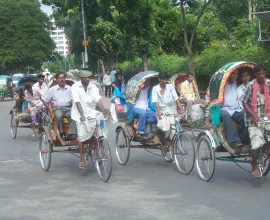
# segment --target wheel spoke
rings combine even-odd
[[[192,170],[194,166],[195,158],[195,151],[193,143],[190,137],[185,133],[179,134],[180,140],[179,140],[177,135],[176,138],[174,142],[174,157],[176,164],[177,167],[180,173],[188,175]]]
[[[213,151],[210,140],[209,139],[206,135],[202,135],[204,136],[201,136],[198,142],[197,149],[198,153],[196,161],[197,170],[200,177],[202,179],[206,181],[209,181],[212,177],[214,173],[215,165],[214,151]]]

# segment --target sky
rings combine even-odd
[[[49,6],[48,6],[41,4],[41,10],[45,12],[46,14],[51,15],[52,13],[52,8]],[[40,1],[41,3],[41,0]]]

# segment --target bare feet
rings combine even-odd
[[[81,160],[79,164],[79,168],[84,169],[86,169],[86,163],[84,159],[82,160]]]
[[[258,166],[254,167],[253,166],[252,173],[253,177],[256,178],[262,178],[261,174],[259,170]]]

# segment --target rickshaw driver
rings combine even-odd
[[[56,79],[58,84],[52,87],[43,95],[41,99],[46,107],[46,108],[50,109],[49,103],[52,102],[53,106],[54,113],[56,121],[60,134],[60,135],[63,140],[67,140],[66,139],[63,128],[63,121],[64,117],[69,118],[71,117],[71,113],[72,95],[71,87],[65,83],[66,75],[65,73],[59,73],[57,74],[56,75]]]
[[[177,114],[177,110],[176,106],[177,104],[180,108],[180,103],[174,87],[173,85],[169,84],[167,84],[168,80],[168,73],[160,72],[159,75],[159,79],[160,83],[156,86],[153,87],[152,96],[152,102],[156,105],[156,109],[158,118],[158,122],[159,122],[163,119],[162,114]],[[170,125],[174,123],[174,117],[166,117],[168,118],[166,119],[170,121]]]
[[[150,109],[149,108],[148,103],[149,105],[149,97],[150,83],[148,78],[139,88],[139,90],[136,97],[136,101],[134,105],[134,113],[139,115],[139,125],[138,132],[141,136],[141,138],[144,138],[145,132],[145,128],[147,120],[148,121],[156,121],[156,113]]]
[[[244,119],[244,115],[243,111],[240,106],[237,94],[237,72],[233,72],[229,78],[225,88],[224,95],[224,102],[221,108],[221,118],[223,122],[224,126],[225,132],[226,137],[231,147],[235,149],[240,147],[243,146],[242,142],[248,142],[248,130],[246,126],[245,125]],[[234,121],[238,123],[240,126],[239,134],[238,136],[236,128],[234,125]]]
[[[190,120],[191,120],[192,106],[194,104],[200,104],[204,103],[204,100],[198,99],[195,90],[193,82],[194,79],[192,74],[189,73],[188,72],[186,81],[183,82],[180,86],[180,99],[186,104],[187,112],[187,119]]]
[[[90,76],[93,74],[87,70],[80,70],[79,76],[81,80],[75,83],[72,87],[72,96],[73,104],[71,114],[71,118],[76,122],[77,130],[77,137],[80,154],[80,159],[79,168],[85,169],[86,165],[84,154],[84,150],[83,143],[86,141],[91,139],[95,131],[96,125],[96,121],[104,119],[104,114],[105,110],[97,86],[91,83],[90,82]],[[95,110],[97,105],[102,112]]]
[[[270,87],[270,79],[266,79],[266,73],[262,66],[258,65],[254,67],[254,73],[256,78],[247,85],[244,93],[241,98],[245,111],[245,122],[249,132],[249,136],[251,140],[251,151],[252,163],[251,161],[252,169],[252,174],[254,178],[261,178],[261,175],[258,166],[257,162],[258,158],[258,150],[261,146],[265,148],[262,150],[268,150],[268,146],[266,144],[264,137],[264,127],[263,118],[265,117],[270,118],[270,93],[269,95]]]
[[[35,89],[41,97],[42,96],[46,93],[46,92],[48,89],[47,85],[44,82],[44,80],[45,76],[41,74],[39,74],[38,77],[38,82],[33,85],[33,89]]]

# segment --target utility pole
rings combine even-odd
[[[85,20],[84,9],[84,0],[81,0],[82,17],[83,29],[83,38],[84,38],[83,42],[84,48],[84,52],[82,54],[82,67],[84,68],[88,68],[88,57],[87,46],[88,44],[86,30]]]

